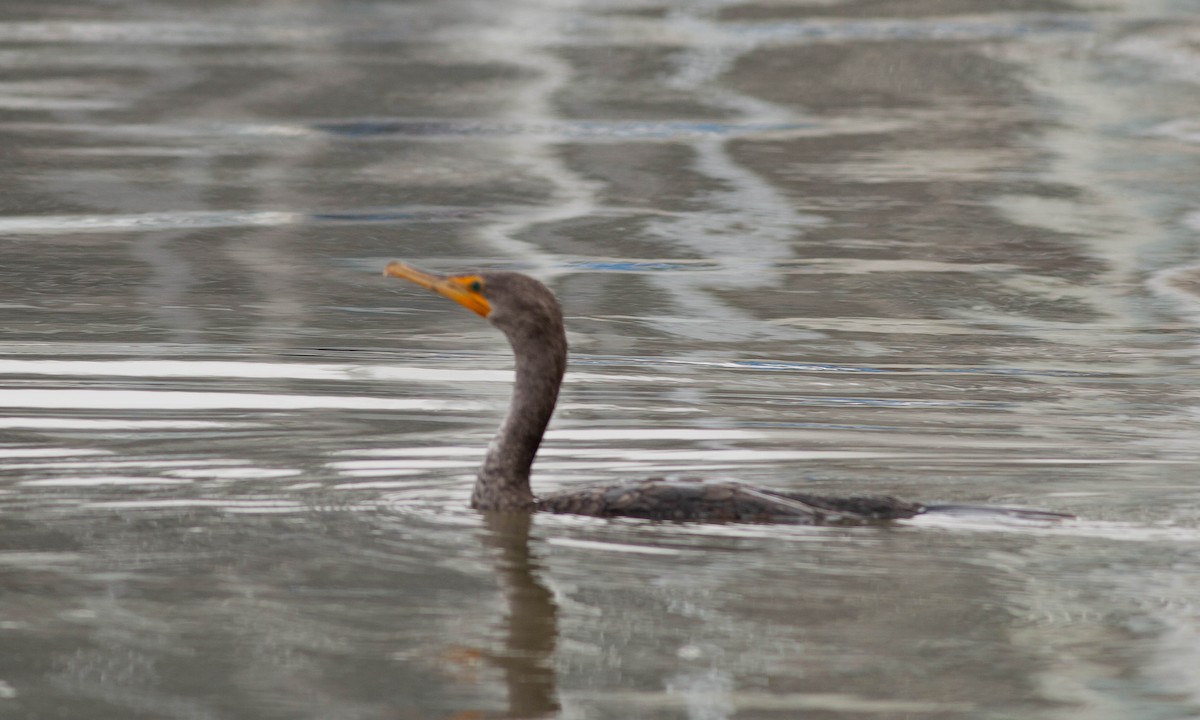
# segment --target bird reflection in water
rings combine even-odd
[[[505,513],[491,512],[484,515],[484,545],[492,550],[497,579],[506,602],[507,610],[504,646],[500,652],[483,653],[483,661],[502,670],[508,697],[508,718],[535,718],[553,715],[559,711],[554,660],[557,637],[558,608],[551,591],[535,577],[539,566],[528,545],[532,516],[527,513]]]

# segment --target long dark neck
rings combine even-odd
[[[530,470],[546,427],[553,413],[566,364],[567,344],[560,319],[550,327],[540,327],[536,333],[515,331],[508,334],[516,361],[516,378],[508,413],[491,444],[477,479],[472,497],[472,507],[482,510],[531,510],[535,500],[530,487]]]

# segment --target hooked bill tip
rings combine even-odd
[[[399,261],[391,261],[386,266],[383,272],[383,276],[402,276],[403,272],[411,268],[407,264]]]
[[[398,261],[388,263],[384,271],[385,276],[403,279],[429,289],[434,289],[436,284],[443,280],[443,276],[425,272],[405,263]]]

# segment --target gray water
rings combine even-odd
[[[1200,705],[1200,4],[1185,0],[599,1],[587,2],[66,2],[0,4],[0,648],[0,717],[117,719],[426,718],[1197,718]],[[547,281],[564,301],[573,353],[566,386],[534,475],[538,490],[657,475],[730,477],[789,490],[880,492],[926,501],[1012,504],[1076,513],[1081,519],[1056,526],[925,520],[857,529],[677,525],[562,517],[485,518],[466,509],[473,472],[507,401],[512,361],[499,333],[462,308],[379,274],[392,258],[434,269],[516,268]]]

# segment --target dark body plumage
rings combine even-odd
[[[728,482],[650,480],[562,492],[535,499],[530,487],[530,471],[546,427],[553,412],[566,366],[567,346],[561,309],[553,293],[537,280],[515,272],[481,272],[440,276],[421,271],[401,263],[390,263],[384,274],[417,283],[457,302],[488,319],[507,336],[516,360],[516,378],[509,410],[491,444],[476,481],[471,500],[472,508],[488,511],[547,512],[606,517],[628,517],[676,521],[739,522],[770,522],[796,524],[859,524],[904,519],[932,511],[970,511],[1042,520],[1070,517],[1056,513],[978,506],[928,506],[887,496],[869,495],[839,497],[787,492]]]
[[[809,525],[856,524],[910,518],[924,511],[924,506],[887,496],[872,495],[840,497],[783,492],[754,487],[734,482],[708,482],[697,480],[652,480],[552,494],[535,502],[535,508],[542,511],[606,517],[631,517],[662,520],[722,522],[768,522]]]

